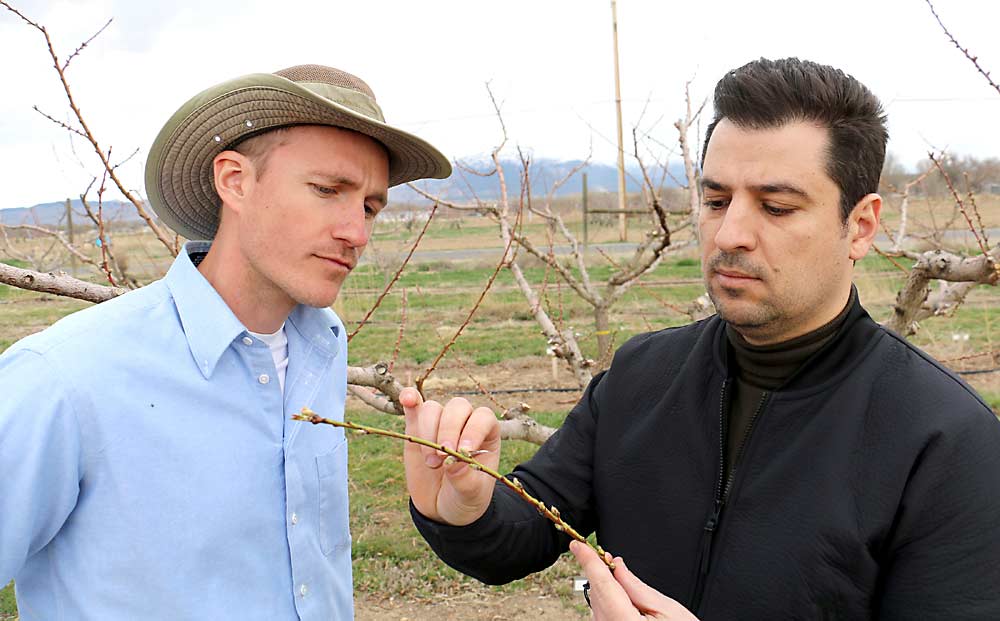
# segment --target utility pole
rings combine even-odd
[[[627,241],[626,204],[626,191],[624,161],[622,117],[618,49],[618,35],[616,9],[616,0],[611,0],[613,35],[614,61],[615,95],[617,122],[618,154],[618,200],[620,213],[619,218],[619,233],[620,241]]]

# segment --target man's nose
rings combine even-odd
[[[344,241],[353,247],[364,247],[368,243],[371,232],[371,222],[367,217],[364,200],[354,201],[345,209],[333,228],[333,236]]]
[[[760,214],[752,200],[734,198],[727,208],[714,238],[715,244],[719,249],[724,251],[745,250],[750,251],[756,247]]]

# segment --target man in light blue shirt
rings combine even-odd
[[[182,106],[157,136],[147,162],[146,191],[160,219],[193,242],[187,243],[163,280],[73,315],[9,348],[0,358],[0,583],[14,578],[21,620],[138,619],[351,619],[353,615],[345,440],[341,429],[290,422],[289,416],[304,407],[341,419],[346,391],[347,342],[343,323],[329,308],[368,240],[375,215],[385,206],[387,187],[414,179],[449,175],[448,161],[428,143],[385,124],[370,89],[360,79],[336,69],[308,64],[271,74],[253,74],[212,87]]]

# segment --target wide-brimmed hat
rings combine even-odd
[[[188,239],[212,239],[218,226],[220,202],[214,186],[213,159],[221,152],[252,136],[277,128],[298,125],[329,125],[359,132],[379,142],[387,149],[389,157],[389,186],[425,178],[446,178],[452,172],[448,159],[424,140],[387,124],[371,90],[362,80],[344,71],[319,65],[300,65],[276,72],[246,75],[211,87],[195,96],[177,110],[160,131],[150,150],[145,171],[146,193],[154,211],[164,222]]]

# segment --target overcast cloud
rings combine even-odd
[[[140,149],[121,174],[140,190],[145,152],[160,126],[178,106],[202,88],[237,75],[311,62],[336,66],[357,74],[372,86],[389,121],[430,140],[452,158],[487,153],[500,136],[483,83],[489,80],[502,104],[512,143],[533,150],[538,157],[583,158],[592,146],[595,159],[610,162],[615,158],[610,8],[608,1],[522,0],[494,3],[444,0],[419,2],[290,0],[281,4],[260,0],[237,3],[207,1],[139,2],[126,0],[14,1],[14,6],[48,27],[63,58],[112,16],[113,24],[72,64],[68,75],[78,102],[99,139],[119,157]],[[862,80],[882,98],[890,115],[891,150],[911,165],[933,147],[986,157],[1000,155],[1000,97],[944,36],[923,0],[846,0],[825,3],[777,0],[677,2],[618,0],[625,131],[649,102],[642,125],[659,143],[674,144],[673,121],[683,113],[683,83],[693,78],[693,94],[704,99],[723,72],[758,57],[798,56],[838,66]],[[98,171],[90,148],[76,140],[75,152],[66,133],[30,109],[35,105],[63,120],[69,117],[66,102],[38,32],[0,10],[0,197],[0,208],[22,206],[78,195]],[[938,11],[949,28],[1000,81],[999,3],[992,0],[938,0]]]

